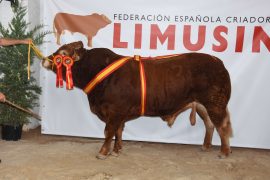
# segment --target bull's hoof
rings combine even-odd
[[[110,155],[115,156],[113,157],[118,157],[119,155],[120,154],[114,151],[112,151]]]
[[[201,148],[202,151],[207,152],[208,152],[212,150],[211,147],[213,146],[209,145],[203,145]]]
[[[108,155],[104,155],[99,153],[96,157],[97,159],[104,160],[108,157]]]
[[[229,156],[224,154],[225,153],[219,153],[218,156],[219,159],[225,159]]]
[[[219,158],[222,159],[228,158],[228,157],[232,152],[232,150],[231,149],[227,149],[225,150],[220,152],[218,155]]]
[[[221,152],[218,154],[218,158],[221,159],[225,159],[229,157],[229,153],[227,153],[225,154]],[[232,153],[232,151],[229,152]]]

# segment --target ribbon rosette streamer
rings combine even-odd
[[[66,68],[66,89],[69,90],[73,89],[73,81],[71,68],[74,63],[74,61],[71,57],[67,56],[64,56],[63,59],[63,64]]]
[[[56,87],[63,87],[63,82],[62,71],[63,57],[60,55],[56,55],[53,59],[53,61],[56,67],[56,76],[57,74],[56,79]]]

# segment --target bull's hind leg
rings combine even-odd
[[[232,130],[228,108],[226,108],[226,115],[221,125],[217,130],[221,139],[221,151],[219,155],[220,159],[221,158],[227,157],[231,152],[232,154],[231,148],[230,150],[230,145],[229,138],[232,137]]]
[[[228,110],[224,108],[214,107],[209,107],[211,108],[207,108],[210,118],[214,124],[214,125],[216,128],[221,139],[221,150],[219,156],[220,158],[227,157],[231,152],[230,146],[229,139],[232,135],[232,131],[229,114]]]
[[[206,132],[205,133],[204,142],[202,146],[202,150],[205,151],[211,150],[210,149],[212,145],[212,139],[214,130],[214,126],[210,119],[210,118],[206,109],[202,104],[198,103],[196,105],[196,111],[202,119],[205,125]]]

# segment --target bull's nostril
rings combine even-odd
[[[43,60],[42,62],[42,66],[45,68],[49,68],[50,67],[50,63],[46,60]]]

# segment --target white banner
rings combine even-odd
[[[264,148],[270,148],[270,134],[268,129],[270,125],[268,108],[270,104],[269,100],[270,84],[267,79],[270,75],[270,26],[269,1],[265,0],[250,1],[242,0],[235,1],[231,0],[223,1],[207,0],[203,2],[176,0],[163,1],[159,0],[141,1],[143,0],[132,1],[116,0],[112,1],[98,0],[50,0],[42,2],[42,20],[48,31],[56,31],[60,33],[56,36],[52,34],[46,37],[47,42],[42,49],[44,54],[49,55],[65,43],[82,40],[86,49],[101,47],[108,48],[119,54],[131,56],[135,55],[148,56],[153,56],[184,53],[193,51],[207,53],[217,56],[223,61],[230,74],[232,85],[232,94],[229,106],[234,135],[230,142],[232,146]],[[80,89],[69,90],[55,88],[55,74],[46,70],[42,69],[41,76],[43,90],[42,99],[42,134],[53,134],[103,138],[104,124],[95,115],[90,112],[87,97]],[[202,120],[198,120],[193,128],[189,123],[189,110],[178,117],[173,127],[169,128],[160,118],[152,118],[142,117],[136,120],[127,122],[122,139],[129,140],[150,141],[157,142],[193,144],[202,144],[205,130]],[[54,20],[62,22],[65,21],[59,17],[62,13],[79,16],[93,15],[106,16],[110,20],[95,26],[91,19],[84,19],[68,29],[64,30],[58,27],[54,27]],[[216,133],[213,140],[213,144],[220,144],[220,139]],[[57,36],[59,40],[57,45]]]

